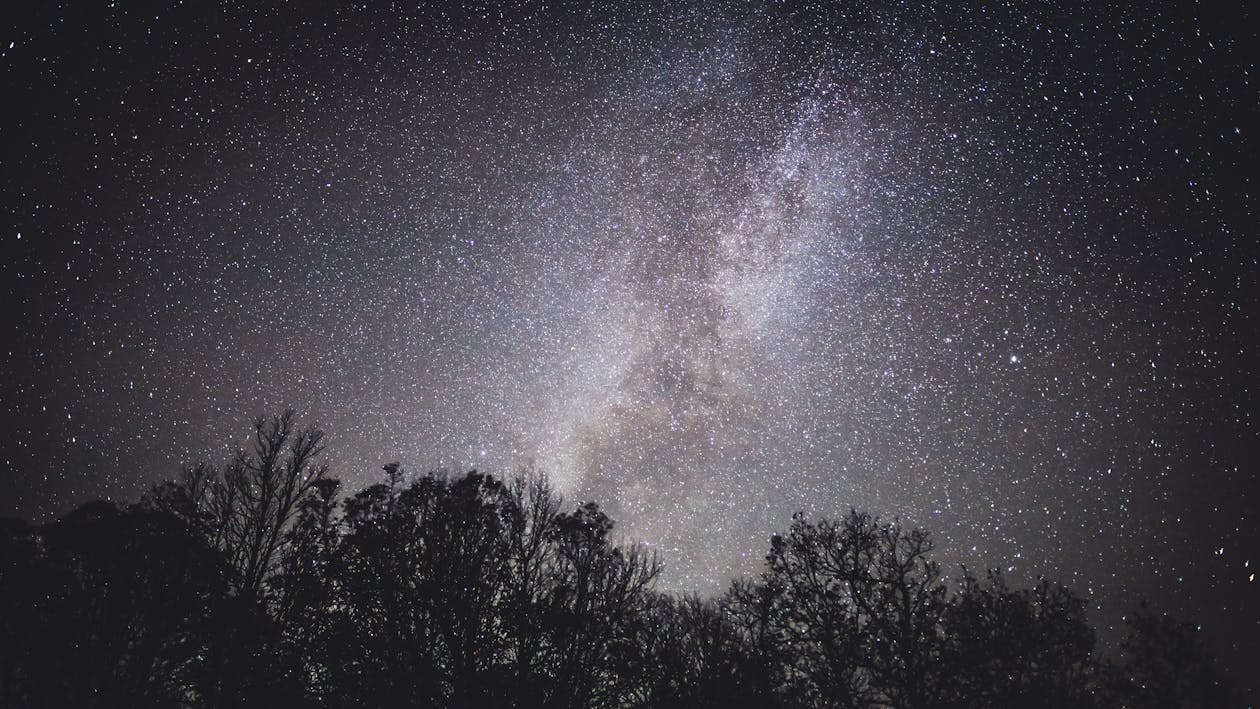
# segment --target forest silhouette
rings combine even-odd
[[[932,559],[931,535],[856,510],[838,519],[793,518],[788,532],[772,537],[761,575],[735,580],[721,596],[676,595],[656,590],[661,562],[642,546],[617,542],[610,518],[594,502],[570,507],[542,475],[520,474],[504,480],[483,473],[406,475],[398,464],[386,465],[383,481],[347,496],[319,460],[324,442],[321,431],[297,426],[292,412],[255,422],[252,444],[222,466],[196,465],[127,506],[94,501],[47,525],[0,519],[0,707],[893,707],[898,708],[1223,707],[1231,692],[1195,627],[1143,608],[1129,615],[1128,637],[1116,658],[1099,652],[1083,598],[1053,580],[1013,589],[999,572],[947,576]]]

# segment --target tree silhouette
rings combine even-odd
[[[248,705],[274,701],[292,690],[282,682],[294,674],[281,664],[284,658],[278,651],[280,632],[274,605],[279,599],[269,585],[295,537],[290,534],[293,523],[326,476],[327,468],[314,462],[323,449],[323,433],[316,428],[296,429],[293,410],[268,419],[258,418],[253,423],[252,447],[239,451],[222,469],[203,463],[185,470],[182,478],[153,488],[142,502],[144,506],[178,516],[201,535],[207,544],[218,550],[227,567],[232,591],[217,611],[222,620],[211,635],[206,669],[210,703]]]
[[[635,624],[649,608],[651,588],[661,569],[658,560],[635,545],[624,549],[611,543],[612,520],[594,503],[588,503],[569,513],[562,513],[556,518],[551,534],[555,549],[550,581],[548,621],[550,661],[548,671],[553,683],[542,704],[548,707],[602,706],[615,701],[626,691],[626,677],[616,669],[632,661]]]
[[[874,703],[905,708],[937,706],[940,701],[942,640],[940,629],[947,590],[935,563],[926,558],[932,547],[929,536],[921,530],[905,530],[895,523],[884,523],[864,513],[852,512],[838,522],[809,522],[798,514],[788,535],[773,537],[764,582],[782,590],[776,621],[795,649],[794,672],[788,692],[795,702],[842,707],[868,706]]]
[[[282,682],[302,694],[306,704],[317,705],[321,698],[336,692],[328,662],[335,648],[331,644],[337,632],[335,625],[336,613],[335,565],[340,558],[342,538],[337,510],[340,482],[329,478],[320,478],[313,486],[314,493],[303,500],[294,524],[288,532],[278,571],[269,581],[273,599],[273,610],[280,637],[280,668],[285,674]]]
[[[629,674],[641,679],[630,703],[637,706],[670,707],[717,707],[766,706],[765,695],[749,694],[749,683],[742,678],[750,665],[737,630],[719,600],[690,595],[678,597],[666,594],[656,594],[636,642],[640,656]]]
[[[1085,619],[1085,602],[1065,587],[1043,580],[1032,589],[1012,590],[998,571],[989,571],[984,583],[968,573],[961,578],[956,597],[947,609],[944,626],[949,648],[945,657],[953,696],[948,705],[974,707],[1089,707],[1098,702],[1094,685],[1095,666],[1092,656],[1095,638]]]
[[[502,696],[514,698],[504,704],[522,706],[538,706],[542,704],[550,687],[549,675],[555,652],[544,641],[543,629],[551,618],[552,600],[556,591],[556,578],[554,574],[556,526],[563,502],[544,475],[521,473],[514,477],[509,486],[509,537],[511,570],[503,629],[506,648],[504,675],[500,683]]]
[[[227,577],[220,560],[179,517],[139,508],[120,509],[108,502],[86,503],[61,521],[39,528],[7,524],[1,540],[0,605],[4,610],[0,626],[0,706],[162,707],[179,705],[187,687],[200,684],[200,661],[216,618],[215,611],[227,590]]]
[[[286,533],[299,511],[327,472],[327,466],[315,464],[315,460],[323,450],[323,433],[314,427],[296,431],[293,410],[268,419],[259,418],[254,421],[253,444],[249,451],[240,451],[221,469],[203,463],[186,470],[181,480],[156,487],[146,498],[146,505],[182,516],[194,529],[200,530],[212,546],[220,550],[233,572],[233,584],[238,595],[260,599],[265,591],[264,584],[275,569],[289,539]]]
[[[1228,706],[1232,695],[1232,685],[1217,672],[1214,657],[1195,625],[1152,612],[1143,604],[1136,612],[1128,617],[1129,633],[1122,646],[1125,657],[1122,664],[1107,667],[1112,705],[1131,708],[1158,709],[1203,709]]]
[[[791,614],[786,608],[786,591],[781,581],[769,574],[760,583],[747,579],[736,579],[718,603],[733,627],[735,642],[733,649],[734,674],[739,686],[739,695],[746,698],[744,706],[806,706],[806,701],[800,690],[802,665],[801,648],[795,641],[795,634],[786,619]]]
[[[293,412],[255,422],[252,445],[222,467],[188,467],[179,480],[154,487],[136,506],[88,503],[58,521],[38,527],[0,519],[0,706],[169,707],[307,706],[312,707],[860,707],[866,709],[1053,707],[1216,707],[1229,705],[1231,694],[1196,628],[1142,608],[1132,618],[1121,661],[1099,660],[1082,597],[1044,578],[1031,588],[1014,588],[996,571],[947,579],[933,560],[930,534],[855,511],[835,520],[794,517],[787,533],[772,537],[763,572],[714,598],[656,592],[660,562],[641,547],[614,539],[614,522],[594,501],[570,508],[544,477],[526,470],[504,481],[483,473],[409,475],[396,463],[384,467],[384,480],[343,498],[340,486],[318,462],[324,436],[317,429],[296,429]]]

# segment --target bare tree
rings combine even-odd
[[[241,450],[221,469],[202,463],[186,469],[181,480],[153,489],[145,503],[167,509],[187,519],[205,534],[211,545],[221,551],[234,575],[234,587],[241,596],[261,598],[267,580],[277,567],[283,550],[289,540],[286,534],[304,503],[327,473],[327,466],[315,462],[323,450],[324,432],[312,427],[296,430],[292,409],[269,419],[260,417],[254,421],[252,446],[247,450]]]
[[[557,516],[553,533],[555,560],[551,570],[556,582],[551,600],[553,637],[554,683],[544,703],[549,707],[609,706],[617,702],[625,690],[615,669],[621,662],[617,654],[632,651],[631,622],[646,611],[652,589],[662,567],[656,557],[635,544],[623,549],[611,541],[612,521],[595,503],[587,503],[574,511]]]
[[[534,471],[520,471],[509,483],[509,526],[510,554],[513,571],[510,579],[506,627],[511,691],[522,705],[541,703],[543,688],[536,680],[543,675],[546,650],[540,642],[539,628],[543,625],[555,586],[554,580],[549,571],[555,560],[553,544],[554,529],[564,501],[545,475]]]

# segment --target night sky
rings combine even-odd
[[[289,408],[330,433],[329,462],[350,491],[379,480],[381,464],[509,472],[525,465],[547,471],[570,499],[604,502],[624,533],[661,551],[666,589],[717,592],[733,574],[753,572],[794,511],[834,516],[856,507],[933,530],[944,568],[1000,566],[1021,583],[1044,573],[1090,596],[1105,641],[1139,599],[1202,624],[1234,667],[1260,658],[1260,512],[1257,377],[1260,373],[1260,230],[1257,218],[1257,16],[1239,3],[1087,9],[1016,2],[956,7],[902,3],[723,2],[473,6],[174,3],[42,2],[0,19],[0,284],[4,302],[0,354],[0,513],[45,522],[92,498],[130,499],[195,459],[221,460],[246,441],[251,418]]]

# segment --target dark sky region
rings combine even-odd
[[[934,530],[946,568],[1000,566],[1017,580],[1057,576],[1091,597],[1106,640],[1140,598],[1200,623],[1236,668],[1260,658],[1257,378],[1259,371],[1256,13],[1240,2],[1058,5],[1037,3],[660,2],[521,4],[116,2],[20,3],[0,18],[0,283],[4,301],[0,356],[0,513],[46,521],[91,498],[135,499],[147,484],[198,458],[221,459],[246,440],[251,417],[289,407],[330,432],[330,463],[351,489],[378,480],[381,464],[398,459],[409,468],[546,469],[570,498],[605,502],[624,532],[662,552],[667,589],[715,591],[733,574],[753,572],[794,511],[836,516],[853,506]]]

